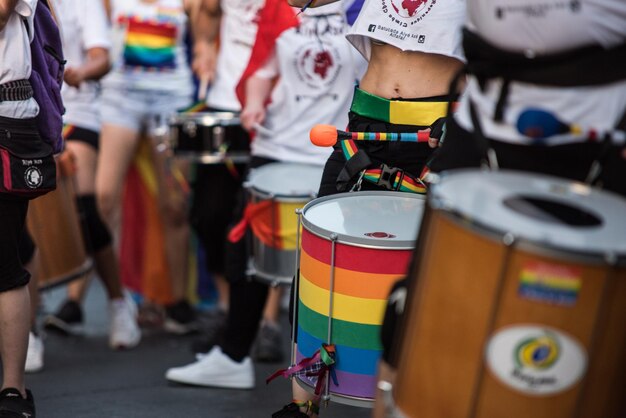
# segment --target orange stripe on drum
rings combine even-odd
[[[386,299],[393,284],[403,276],[400,274],[380,274],[375,273],[359,272],[335,267],[335,276],[334,291],[341,294],[360,298],[373,299]],[[330,289],[330,265],[324,263],[317,260],[304,251],[301,252],[300,267],[301,274],[318,287],[328,290]]]

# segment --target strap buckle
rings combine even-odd
[[[389,190],[398,191],[402,183],[404,176],[404,170],[396,167],[390,167],[383,163],[380,167],[381,173],[376,185],[384,187]],[[394,185],[396,176],[399,172],[400,176],[397,182],[397,185]]]

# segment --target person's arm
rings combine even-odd
[[[261,124],[264,122],[266,114],[266,103],[269,98],[274,84],[272,79],[270,78],[259,77],[258,75],[254,75],[247,80],[246,85],[246,99],[245,106],[241,114],[241,121],[244,128],[249,131],[255,131],[255,124]]]
[[[81,83],[87,80],[96,80],[101,78],[108,72],[110,67],[109,54],[107,49],[99,47],[92,48],[87,51],[87,59],[81,66],[75,67],[69,67],[65,69],[64,76],[64,81],[69,85],[73,87],[79,87]]]
[[[195,13],[191,13],[191,24],[194,41],[193,52],[192,69],[199,79],[209,82],[214,78],[217,55],[217,40],[220,28],[221,10],[219,0],[198,0],[202,2]]]
[[[314,0],[307,6],[310,7],[317,7],[336,2],[337,0]],[[288,0],[289,5],[290,5],[294,7],[299,7],[301,8],[305,6],[309,3],[309,0]]]
[[[0,31],[3,31],[7,24],[12,13],[14,12],[19,0],[0,0]]]

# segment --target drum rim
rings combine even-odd
[[[432,204],[431,199],[435,200],[438,198],[433,197],[428,199],[429,205],[433,211],[440,212],[448,219],[461,228],[477,233],[482,237],[486,238],[492,241],[501,243],[502,245],[514,247],[527,252],[577,264],[607,265],[621,267],[626,266],[626,254],[598,252],[583,252],[560,247],[539,241],[517,236],[513,233],[501,230],[469,218],[459,211],[449,209],[441,204]]]
[[[340,404],[359,407],[368,408],[370,409],[374,407],[375,399],[373,398],[366,398],[342,394],[338,394],[333,392],[329,392],[330,400]],[[296,381],[299,386],[306,391],[310,393],[314,393],[314,387],[301,380],[300,376],[296,376]]]
[[[436,191],[438,185],[442,180],[451,175],[458,176],[468,173],[483,173],[477,169],[457,169],[443,175],[434,187],[436,190],[427,195],[427,204],[431,209],[445,213],[449,219],[453,220],[456,224],[469,230],[477,232],[486,237],[505,244],[509,243],[517,248],[536,254],[550,255],[562,260],[587,264],[601,265],[622,266],[626,265],[626,252],[593,250],[583,251],[565,247],[518,235],[495,226],[489,225],[476,219],[456,208],[452,208],[445,203],[445,198],[439,195]],[[529,173],[547,180],[567,183],[575,181],[539,173]],[[500,173],[508,174],[530,174],[526,172],[515,170],[499,170]],[[607,193],[606,191],[596,190],[596,192]]]
[[[206,120],[212,120],[217,123],[203,123],[201,126],[209,127],[214,126],[234,126],[232,125],[240,126],[241,124],[240,118],[238,112],[222,111],[206,112],[178,113],[171,115],[168,119],[168,124],[171,126],[191,121],[198,122],[198,121],[203,122]]]
[[[302,201],[303,205],[316,198],[318,194],[316,190],[313,194],[294,194],[290,195],[278,193],[279,194],[273,194],[254,185],[252,180],[249,179],[244,182],[244,188],[254,196],[264,200],[275,200],[279,202],[297,203]],[[306,167],[319,169],[320,177],[324,167],[318,165],[307,163],[286,162],[276,161],[256,168],[253,170],[267,170],[267,167],[287,166],[300,167]]]
[[[423,201],[425,209],[427,199],[424,195],[404,192],[384,191],[361,191],[330,195],[315,199],[306,204],[301,212],[301,219],[302,227],[311,233],[327,241],[333,241],[332,236],[336,235],[335,242],[344,245],[363,248],[387,250],[413,250],[416,244],[416,240],[420,230],[421,219],[418,223],[418,227],[413,241],[406,240],[388,241],[377,240],[374,238],[367,238],[355,237],[337,233],[315,225],[306,219],[306,211],[312,207],[325,201],[351,197],[356,195],[363,196],[388,196],[390,195],[419,200]],[[389,245],[376,245],[374,242],[385,243]]]

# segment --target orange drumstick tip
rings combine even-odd
[[[338,137],[336,126],[319,124],[313,127],[310,131],[310,139],[313,144],[317,146],[324,147],[330,147],[336,144]]]

